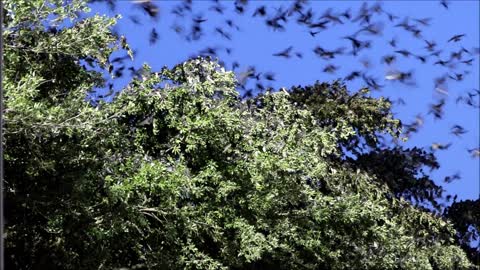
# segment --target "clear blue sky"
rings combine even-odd
[[[399,56],[394,68],[403,71],[414,70],[417,85],[413,87],[385,80],[384,76],[390,69],[379,61],[381,56],[394,53],[387,41],[397,38],[397,49],[407,49],[427,56],[424,39],[436,41],[443,52],[440,59],[448,59],[451,51],[458,51],[462,46],[469,50],[479,46],[480,35],[479,1],[451,1],[448,11],[436,1],[385,1],[383,9],[400,17],[395,23],[401,22],[404,17],[417,18],[431,18],[431,26],[421,28],[423,39],[416,39],[413,35],[393,26],[385,15],[375,16],[372,21],[383,21],[385,25],[382,37],[369,37],[364,34],[362,40],[368,39],[373,41],[372,48],[361,52],[356,58],[350,55],[338,57],[330,62],[342,68],[332,75],[321,72],[328,62],[317,57],[313,52],[313,48],[320,46],[326,49],[333,49],[343,46],[350,50],[350,42],[340,38],[351,34],[359,29],[358,24],[348,22],[343,25],[336,25],[312,37],[306,27],[297,25],[292,19],[286,26],[286,31],[280,32],[267,28],[263,19],[250,17],[257,6],[266,5],[271,12],[274,7],[283,6],[287,8],[293,2],[275,1],[250,1],[245,15],[241,16],[233,12],[233,1],[225,1],[221,4],[228,8],[222,16],[208,10],[212,5],[212,1],[193,1],[193,13],[187,15],[183,21],[170,14],[170,10],[181,1],[154,1],[160,8],[160,16],[158,21],[151,20],[134,4],[129,1],[119,1],[115,13],[110,12],[104,3],[91,4],[92,12],[111,15],[119,13],[123,15],[117,27],[119,33],[125,35],[132,48],[138,50],[134,63],[137,68],[147,61],[156,71],[165,65],[172,67],[209,46],[219,48],[219,59],[227,63],[226,67],[230,70],[232,61],[237,60],[242,64],[238,71],[244,71],[250,65],[255,65],[258,71],[274,71],[276,80],[271,86],[277,88],[311,84],[317,81],[331,81],[345,76],[353,70],[365,70],[359,60],[370,59],[371,63],[367,73],[379,79],[379,83],[388,85],[380,92],[373,92],[374,96],[385,96],[395,100],[400,97],[405,100],[406,106],[394,105],[393,110],[398,118],[407,123],[413,122],[417,114],[423,115],[426,124],[406,143],[407,147],[429,147],[433,142],[444,143],[453,143],[449,150],[436,152],[441,168],[431,173],[432,178],[444,186],[448,193],[458,194],[459,199],[477,199],[480,191],[480,159],[473,159],[466,150],[480,146],[480,117],[478,109],[455,103],[457,96],[475,88],[480,89],[479,59],[477,53],[472,66],[463,65],[456,72],[467,70],[471,73],[461,82],[449,81],[447,102],[444,119],[434,120],[432,115],[428,115],[428,105],[438,101],[440,97],[434,90],[433,79],[450,71],[433,63],[438,60],[432,56],[425,65],[413,58],[406,59]],[[189,42],[170,29],[174,23],[189,29],[193,15],[200,15],[209,20],[203,24],[207,34],[199,41]],[[335,12],[342,12],[351,7],[354,16],[364,1],[310,1],[311,7],[316,13],[315,19],[329,7]],[[295,57],[288,59],[271,56],[291,45],[294,51],[303,52],[303,59]],[[449,132],[455,123],[470,131],[459,139]],[[213,31],[218,25],[232,34],[232,41],[227,41]],[[159,34],[159,41],[153,46],[148,43],[151,28],[155,26]],[[448,184],[442,183],[443,177],[461,172],[462,179]],[[232,17],[241,31],[231,31],[223,21]],[[364,86],[363,80],[359,79],[346,84],[353,91]],[[466,33],[463,40],[457,43],[446,43],[451,36]],[[127,17],[137,13],[144,25],[135,25]],[[233,48],[229,56],[222,48]],[[375,1],[366,1],[371,6]],[[119,89],[123,86],[119,84],[115,87]]]

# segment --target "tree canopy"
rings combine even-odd
[[[5,79],[5,107],[6,267],[14,269],[378,269],[467,269],[473,265],[462,248],[468,240],[459,243],[458,235],[469,233],[467,224],[478,223],[478,215],[468,219],[455,218],[461,206],[449,210],[447,217],[419,206],[426,202],[440,209],[435,200],[441,196],[441,188],[435,185],[422,170],[424,166],[436,167],[435,158],[420,149],[387,148],[380,143],[382,134],[399,138],[402,124],[390,114],[390,100],[370,98],[368,88],[351,95],[340,81],[272,91],[244,101],[235,89],[237,83],[234,74],[209,59],[195,58],[171,68],[154,71],[146,64],[138,75],[110,103],[89,101],[89,92],[106,82],[101,76],[110,73],[109,58],[115,50],[129,50],[127,41],[111,32],[116,19],[98,15],[81,18],[80,13],[89,11],[84,0],[63,1],[22,0],[5,2]],[[415,208],[412,198],[420,204]]]

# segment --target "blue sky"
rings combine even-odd
[[[225,62],[227,69],[231,69],[231,62],[237,59],[242,65],[237,71],[245,71],[248,65],[254,65],[259,72],[274,71],[276,80],[270,85],[274,88],[313,84],[316,80],[329,81],[344,77],[353,70],[366,70],[386,86],[379,92],[373,90],[372,96],[384,96],[396,100],[400,97],[406,101],[405,105],[394,105],[393,110],[398,118],[407,123],[413,122],[417,114],[424,116],[425,124],[405,143],[406,147],[429,147],[433,142],[454,144],[447,150],[435,152],[442,168],[431,173],[432,177],[444,186],[448,193],[458,194],[459,199],[477,199],[480,193],[480,169],[479,158],[473,159],[466,150],[478,147],[480,142],[480,120],[479,109],[455,103],[457,96],[475,88],[480,90],[479,57],[475,54],[472,66],[460,65],[456,72],[466,70],[470,72],[462,82],[447,81],[448,97],[435,92],[433,79],[446,73],[454,74],[447,68],[432,64],[438,59],[431,57],[425,65],[412,57],[406,59],[400,56],[391,68],[380,62],[381,57],[399,49],[407,49],[422,55],[428,55],[423,39],[435,40],[439,49],[444,51],[440,58],[447,59],[452,51],[458,51],[462,46],[469,50],[479,46],[480,1],[451,1],[448,11],[436,1],[384,1],[383,9],[400,17],[394,24],[401,22],[404,17],[415,18],[431,18],[430,26],[421,28],[423,38],[419,39],[390,23],[385,15],[374,16],[372,21],[384,21],[383,37],[362,36],[362,40],[373,40],[372,48],[361,52],[355,58],[351,55],[340,56],[329,62],[341,68],[334,74],[328,74],[321,71],[329,63],[314,54],[313,50],[317,45],[329,50],[344,46],[350,51],[350,43],[342,37],[352,34],[359,29],[358,23],[347,22],[343,25],[336,25],[312,37],[306,27],[297,25],[292,19],[286,26],[286,31],[280,32],[268,28],[263,19],[250,17],[257,6],[266,5],[268,11],[274,11],[273,7],[283,6],[287,8],[293,2],[283,1],[250,1],[246,9],[246,15],[240,16],[233,11],[233,1],[221,2],[228,9],[220,16],[209,10],[212,5],[212,1],[193,1],[193,12],[181,20],[170,14],[170,10],[181,1],[154,1],[160,8],[160,15],[157,21],[150,19],[134,4],[129,1],[119,1],[114,14],[102,3],[91,4],[92,12],[111,15],[120,13],[123,17],[116,28],[120,34],[125,35],[132,48],[138,50],[133,64],[137,67],[148,62],[156,71],[165,65],[171,67],[187,59],[206,47],[217,47],[219,59]],[[195,14],[209,19],[202,25],[206,30],[204,38],[190,43],[172,31],[172,24],[182,25],[188,29],[191,25],[190,20]],[[354,17],[364,1],[310,1],[312,9],[319,15],[329,8],[336,12],[342,12],[351,7]],[[416,87],[406,86],[398,82],[384,80],[385,74],[393,69],[403,71],[414,70]],[[445,117],[440,120],[434,120],[432,114],[428,115],[429,104],[438,102],[441,97],[446,98]],[[287,59],[271,55],[293,45],[293,52],[303,52],[303,58],[294,57]],[[453,124],[458,124],[470,131],[459,138],[449,133]],[[224,40],[214,30],[218,25],[232,34],[232,41]],[[148,43],[151,27],[157,28],[159,39],[153,46]],[[460,171],[462,179],[446,184],[442,182],[443,178]],[[366,85],[359,79],[346,84],[349,89],[355,91]],[[233,31],[223,22],[232,17],[241,30]],[[454,34],[467,34],[459,43],[447,42]],[[144,25],[135,25],[127,17],[135,13],[142,21]],[[397,49],[393,49],[387,42],[393,38],[397,39]],[[370,59],[371,65],[367,68],[360,63],[364,59]],[[115,87],[119,90],[127,80],[121,80]],[[232,48],[231,56],[225,51],[225,47]],[[370,6],[375,1],[367,1]]]

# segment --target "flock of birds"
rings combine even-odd
[[[409,86],[415,86],[414,71],[400,71],[393,68],[393,64],[403,59],[415,59],[420,63],[445,68],[444,74],[432,80],[434,91],[440,96],[439,100],[429,106],[428,111],[435,119],[444,118],[446,99],[449,93],[447,83],[462,82],[470,72],[464,69],[472,68],[476,57],[480,54],[479,47],[467,48],[461,45],[466,33],[458,33],[443,41],[428,40],[424,36],[424,30],[432,24],[432,18],[402,18],[385,10],[381,2],[363,3],[355,13],[350,9],[336,12],[331,7],[319,12],[311,7],[309,1],[301,0],[287,2],[288,7],[275,7],[271,4],[247,0],[227,1],[212,0],[208,10],[219,16],[225,16],[229,8],[233,8],[235,15],[224,19],[224,25],[214,26],[212,32],[228,42],[232,40],[233,36],[240,28],[235,21],[235,16],[249,16],[263,20],[266,26],[274,31],[286,31],[286,24],[292,21],[306,28],[309,37],[314,38],[329,28],[348,23],[358,25],[358,30],[341,38],[346,44],[332,50],[317,45],[313,50],[313,54],[325,61],[331,61],[323,67],[322,71],[329,74],[336,74],[340,67],[334,64],[336,58],[340,56],[358,57],[359,53],[372,48],[372,37],[382,38],[386,21],[395,28],[404,30],[424,45],[422,51],[416,52],[403,48],[399,48],[397,39],[385,40],[391,49],[391,53],[380,56],[380,62],[390,68],[384,76],[384,81],[394,81]],[[206,24],[208,18],[195,13],[192,0],[182,0],[175,5],[169,12],[185,24],[177,23],[172,24],[172,30],[191,42],[200,40],[206,33]],[[244,98],[252,97],[255,93],[270,89],[266,84],[276,80],[274,72],[258,72],[254,66],[249,66],[246,70],[238,73],[239,89]],[[362,80],[365,85],[372,89],[379,90],[388,86],[374,76],[367,74],[371,63],[368,59],[360,59],[363,69],[349,71],[342,77],[345,81]],[[133,4],[142,10],[156,22],[160,15],[160,1],[142,0],[132,0]],[[455,101],[479,109],[480,89],[472,89],[465,94],[458,96]],[[132,76],[138,75],[140,71],[132,67],[126,68],[124,62],[130,57],[122,56],[111,60],[112,65],[117,65],[111,72],[117,77],[121,77],[126,69],[130,71]],[[286,59],[303,58],[304,54],[291,45],[279,51],[272,52],[272,56]],[[215,57],[222,51],[231,56],[232,48],[211,46],[199,51],[196,55]],[[418,131],[425,121],[420,113],[413,122],[404,125],[407,136]],[[158,31],[155,26],[150,29],[149,42],[153,46],[160,38]],[[451,127],[451,134],[460,137],[469,131],[457,124]],[[452,144],[433,143],[430,148],[432,151],[447,150]],[[480,158],[480,150],[478,146],[467,150],[472,157]],[[135,24],[142,24],[141,16],[129,14],[130,21]],[[450,7],[450,1],[442,0],[438,4],[447,11]],[[234,71],[240,67],[240,63],[232,60],[231,67]],[[115,10],[116,0],[107,0],[111,9]],[[445,52],[446,45],[457,46],[456,50]],[[399,105],[405,104],[404,100],[400,98],[395,102]],[[447,183],[459,177],[449,177]],[[109,85],[112,93],[113,85]]]

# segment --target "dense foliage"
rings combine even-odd
[[[215,63],[199,58],[154,73],[148,66],[110,103],[101,102],[95,107],[85,98],[92,89],[103,84],[102,75],[110,70],[108,60],[113,50],[128,48],[124,39],[110,32],[116,20],[98,15],[80,19],[79,12],[88,10],[82,1],[17,1],[6,1],[5,40],[5,98],[6,262],[8,269],[113,269],[125,267],[132,269],[465,269],[472,266],[457,241],[454,223],[412,206],[406,193],[430,201],[435,199],[417,192],[415,181],[429,181],[427,176],[417,178],[422,166],[433,160],[415,150],[383,149],[403,162],[397,171],[384,170],[375,155],[384,155],[378,143],[378,132],[398,137],[401,124],[389,113],[390,103],[386,100],[369,98],[367,88],[351,96],[339,82],[265,94],[242,102],[235,90],[235,77]],[[407,158],[409,152],[415,152],[417,159]],[[88,63],[96,69],[84,68],[81,63]],[[406,179],[396,181],[396,172]]]

